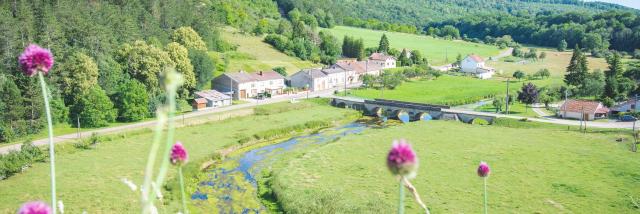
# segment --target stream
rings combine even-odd
[[[200,177],[196,191],[191,194],[192,203],[204,210],[219,210],[219,213],[267,213],[266,207],[262,206],[257,196],[257,187],[256,176],[259,176],[263,169],[272,165],[282,155],[293,150],[298,150],[313,145],[325,144],[333,141],[345,136],[360,133],[369,128],[368,124],[355,122],[340,127],[325,129],[320,132],[291,138],[285,141],[249,150],[243,153],[233,156],[227,158],[217,167],[208,171],[205,176]]]

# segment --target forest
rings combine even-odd
[[[54,122],[75,124],[80,123],[82,127],[101,127],[117,121],[124,122],[137,121],[154,116],[156,104],[162,100],[160,78],[166,67],[172,67],[185,76],[185,82],[179,98],[183,104],[189,99],[194,91],[200,89],[211,80],[214,63],[207,53],[208,50],[223,51],[234,48],[220,38],[219,29],[227,25],[246,31],[254,30],[262,18],[276,19],[280,17],[275,2],[268,0],[229,0],[215,1],[183,0],[163,1],[156,0],[94,1],[60,0],[56,1],[33,0],[0,1],[0,142],[6,142],[19,137],[39,132],[45,126],[42,97],[36,79],[27,77],[20,72],[17,57],[28,44],[34,43],[51,50],[55,58],[55,64],[48,78]]]
[[[516,42],[527,44],[556,47],[565,41],[570,49],[577,44],[591,51],[599,51],[611,49],[619,51],[632,52],[640,48],[640,22],[639,11],[621,6],[607,3],[572,0],[486,1],[476,0],[435,1],[421,0],[381,1],[346,1],[324,0],[315,1],[299,0],[278,0],[278,4],[285,11],[297,10],[318,17],[322,17],[315,14],[333,14],[332,18],[338,24],[379,30],[426,34],[435,36],[471,39],[480,42],[486,42],[509,34]]]

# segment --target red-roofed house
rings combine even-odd
[[[486,66],[485,63],[484,59],[477,55],[471,54],[473,55],[469,55],[461,61],[460,66],[460,72],[475,74],[475,76],[481,79],[490,79],[495,72],[495,69]]]
[[[592,120],[602,118],[606,118],[610,111],[608,108],[601,103],[596,101],[578,100],[567,100],[558,110],[558,116],[564,118],[569,118],[581,120]]]
[[[382,53],[373,53],[369,58],[370,61],[379,65],[384,69],[389,68],[396,68],[396,61],[395,57]]]

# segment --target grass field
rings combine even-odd
[[[481,213],[483,208],[482,180],[475,174],[479,161],[487,161],[493,170],[488,180],[488,201],[490,213],[634,213],[639,211],[633,205],[629,197],[640,198],[640,159],[628,149],[630,134],[611,132],[582,134],[576,131],[567,131],[566,127],[542,124],[528,125],[513,125],[520,128],[509,128],[497,126],[477,126],[450,121],[432,121],[407,124],[383,129],[370,129],[361,134],[349,136],[315,150],[298,155],[274,168],[272,186],[283,210],[289,213],[307,210],[314,210],[320,213],[394,213],[397,208],[398,188],[397,180],[387,170],[385,159],[393,139],[404,138],[411,142],[420,160],[418,175],[412,181],[432,213]],[[408,213],[421,213],[420,209],[408,192],[405,201]],[[628,139],[621,143],[616,141],[620,136]]]
[[[392,32],[388,32],[342,26],[337,26],[330,29],[322,29],[330,32],[341,41],[345,35],[363,39],[366,47],[377,47],[382,34],[385,33],[389,39],[391,47],[401,50],[404,48],[411,50],[419,50],[429,61],[433,65],[442,65],[454,62],[458,54],[465,55],[474,53],[487,58],[493,56],[498,55],[500,51],[497,47],[489,45],[473,43],[457,40],[450,40],[438,39],[421,35]]]
[[[350,91],[351,95],[366,98],[381,98],[424,103],[454,105],[460,105],[475,102],[493,95],[506,94],[506,81],[496,80],[481,80],[476,78],[460,76],[454,76],[444,75],[434,80],[420,80],[405,82],[393,90],[384,90],[384,91],[372,89],[359,89]],[[511,90],[514,94],[518,90],[521,83],[511,83]]]
[[[140,211],[139,192],[133,192],[120,180],[126,178],[139,185],[143,177],[143,171],[152,138],[152,132],[140,132],[136,135],[131,134],[124,138],[118,138],[111,141],[100,143],[96,148],[65,153],[65,147],[74,147],[70,144],[62,144],[56,159],[57,178],[58,188],[58,199],[64,201],[65,211],[69,213],[80,213],[84,211],[91,213],[135,213]],[[262,131],[301,124],[314,120],[338,120],[344,118],[346,114],[353,114],[350,110],[338,109],[325,105],[320,105],[310,101],[305,101],[295,104],[281,103],[260,107],[270,109],[272,113],[265,115],[256,115],[242,117],[195,126],[180,128],[176,130],[176,139],[183,142],[189,153],[189,159],[194,161],[211,155],[223,147],[237,144],[239,135],[249,136]],[[0,182],[0,213],[14,213],[21,203],[32,200],[49,201],[49,163],[36,163],[21,173]],[[160,213],[176,213],[170,206]],[[170,173],[175,173],[173,168]]]
[[[229,59],[229,63],[227,69],[228,72],[233,72],[243,70],[250,72],[265,70],[270,70],[275,67],[285,67],[288,73],[291,74],[305,68],[319,67],[320,66],[307,61],[303,61],[297,58],[289,56],[275,49],[268,44],[263,42],[262,37],[258,37],[239,33],[231,28],[226,28],[222,33],[222,37],[228,42],[238,46],[237,50],[224,53],[221,56]]]

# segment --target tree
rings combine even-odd
[[[8,79],[3,81],[0,78],[0,119],[0,123],[4,123],[2,133],[0,133],[0,142],[11,140],[16,134],[21,135],[27,128],[25,125],[24,120],[26,116],[26,109],[23,105],[23,98],[21,92],[18,87],[13,81]]]
[[[550,91],[546,90],[540,90],[538,100],[538,102],[544,103],[546,109],[547,108],[548,108],[550,103],[554,101],[555,99],[550,93]]]
[[[178,43],[182,45],[188,49],[192,49],[205,51],[207,50],[207,46],[198,33],[190,27],[180,27],[174,31],[171,37],[173,41]]]
[[[389,50],[390,44],[386,35],[387,34],[383,34],[379,42],[378,51],[379,52],[383,53],[387,53]]]
[[[542,51],[538,57],[541,61],[545,61],[543,60],[545,59],[547,55],[546,52],[543,51],[543,53]]]
[[[406,49],[403,49],[403,50],[400,55],[398,59],[398,61],[400,64],[400,66],[411,66],[411,60],[407,57],[408,53]]]
[[[59,69],[60,73],[59,85],[66,105],[70,106],[75,104],[78,100],[78,96],[89,89],[96,86],[98,83],[98,67],[92,58],[82,53],[76,52],[71,55],[65,62],[61,64]]]
[[[342,51],[343,56],[352,58],[356,58],[360,60],[364,59],[364,53],[365,53],[363,40],[362,38],[358,39],[353,38],[348,36],[345,36],[343,40]]]
[[[110,122],[114,122],[116,118],[117,113],[113,106],[113,103],[109,99],[105,92],[99,86],[89,88],[87,91],[82,93],[81,97],[77,103],[73,106],[74,112],[78,112],[79,119],[82,127],[102,127],[107,126]]]
[[[362,77],[362,81],[363,87],[368,88],[373,87],[376,82],[378,82],[377,77],[370,74],[364,74]]]
[[[281,75],[286,77],[288,75],[286,71],[286,68],[281,66],[277,67],[274,67],[272,70],[280,74]]]
[[[175,42],[172,42],[167,45],[165,49],[169,56],[175,66],[176,71],[182,75],[184,80],[182,87],[185,91],[181,93],[184,97],[195,89],[196,83],[196,78],[194,73],[194,69],[189,58],[189,54],[187,49],[183,46]]]
[[[620,88],[619,81],[621,77],[622,73],[624,73],[621,60],[621,56],[619,54],[615,54],[607,58],[607,62],[609,65],[608,69],[605,73],[605,84],[603,93],[602,98],[609,98],[615,101],[621,99],[624,95],[620,93]]]
[[[566,50],[568,46],[567,42],[564,39],[562,40],[558,43],[557,50],[561,52],[565,51]]]
[[[193,50],[189,52],[189,58],[193,66],[196,79],[196,83],[195,87],[197,90],[201,90],[208,86],[210,82],[214,76],[214,72],[216,68],[216,64],[213,60],[207,53],[206,51]]]
[[[579,89],[582,96],[595,96],[593,97],[600,95],[604,92],[605,83],[605,79],[604,75],[601,71],[597,70],[593,72],[588,74],[583,87]]]
[[[535,85],[531,84],[533,83],[529,83],[525,85],[524,85],[518,93],[518,98],[517,96],[518,101],[527,105],[527,107],[532,104],[538,101],[538,90]]]
[[[117,51],[116,59],[127,73],[133,78],[138,80],[139,82],[144,83],[150,93],[155,95],[159,90],[159,76],[167,66],[172,66],[173,62],[167,53],[156,47],[148,45],[143,41],[136,41],[131,44],[125,44]]]
[[[565,76],[565,83],[571,86],[574,86],[578,88],[583,87],[586,76],[588,72],[587,61],[586,56],[582,52],[578,45],[576,45],[571,59],[567,68],[567,73]]]
[[[502,111],[504,104],[504,98],[495,98],[492,103],[493,107],[496,109],[496,113],[502,112]]]
[[[461,66],[461,63],[463,59],[462,60],[462,56],[459,52],[456,58],[456,60],[453,64],[455,65],[453,66],[459,66],[457,67]]]
[[[116,107],[118,111],[118,120],[125,122],[139,121],[145,118],[149,115],[148,110],[149,100],[147,92],[145,86],[137,80],[130,80],[120,85],[118,92],[114,97],[114,102]]]
[[[451,39],[456,39],[460,38],[460,34],[459,30],[455,27],[451,25],[446,25],[441,29],[440,30],[440,35],[441,37],[445,37]]]
[[[518,70],[514,72],[512,76],[518,80],[520,80],[525,77],[525,73],[519,70]]]
[[[322,58],[321,61],[326,64],[331,64],[335,63],[335,61],[341,53],[341,48],[336,37],[325,31],[320,31],[319,36],[321,41],[320,46],[320,50]]]
[[[413,64],[422,65],[428,65],[428,63],[427,59],[423,57],[423,56],[419,50],[413,50],[412,52],[411,50],[411,55],[410,60],[411,60]]]
[[[542,69],[541,69],[535,73],[535,76],[537,76],[544,79],[544,78],[548,78],[550,75],[550,71],[546,68]]]

